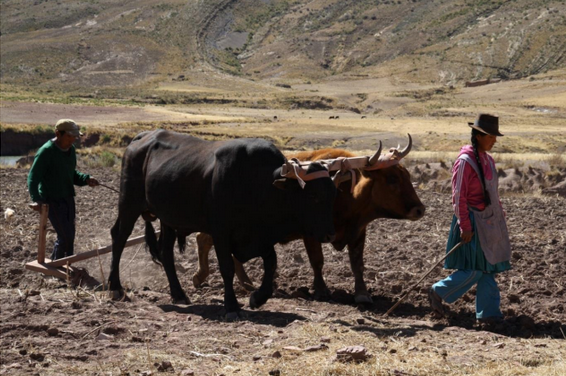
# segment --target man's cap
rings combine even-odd
[[[498,123],[499,117],[493,115],[485,114],[479,114],[477,118],[474,123],[468,123],[469,126],[481,132],[482,133],[491,135],[496,136],[505,136],[499,132],[499,125]]]
[[[69,119],[60,119],[56,124],[56,130],[59,131],[64,131],[69,134],[73,136],[78,137],[83,136],[83,132],[82,134],[78,126],[73,120]]]

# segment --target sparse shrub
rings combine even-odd
[[[107,167],[112,167],[116,164],[116,159],[115,155],[107,151],[103,151],[100,156],[100,162],[102,166]]]
[[[31,133],[33,134],[37,134],[53,132],[54,134],[54,128],[50,126],[44,125],[36,125]]]
[[[111,140],[111,136],[107,134],[104,134],[101,138],[101,143],[106,144],[106,143],[110,143]]]

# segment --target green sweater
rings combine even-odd
[[[38,202],[75,196],[74,185],[81,186],[87,185],[87,181],[91,176],[76,171],[76,154],[74,145],[67,152],[60,149],[53,140],[48,140],[37,152],[27,180],[29,191],[32,201]]]

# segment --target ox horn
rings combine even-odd
[[[374,165],[378,160],[380,156],[382,148],[382,143],[380,139],[379,143],[379,147],[377,151],[374,155],[369,158],[368,165]]]
[[[403,158],[407,155],[408,155],[412,147],[412,138],[410,134],[408,134],[409,142],[407,146],[401,151],[399,151],[398,156],[398,158],[399,160]]]

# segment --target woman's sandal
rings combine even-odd
[[[440,316],[444,316],[445,312],[444,311],[444,307],[442,303],[442,300],[438,294],[431,287],[428,291],[428,296],[430,305],[433,312]]]

